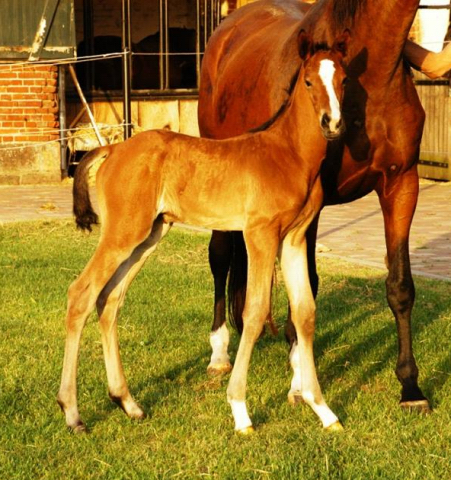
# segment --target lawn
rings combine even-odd
[[[435,410],[428,416],[402,412],[398,406],[400,388],[394,374],[397,346],[395,325],[385,299],[384,272],[322,258],[318,261],[321,279],[315,347],[319,380],[327,401],[345,425],[345,431],[337,435],[324,432],[312,411],[305,406],[290,407],[287,400],[290,379],[283,330],[286,307],[282,276],[278,275],[274,299],[274,315],[280,330],[279,336],[263,336],[254,350],[248,385],[248,406],[257,431],[245,439],[235,434],[225,392],[228,378],[208,378],[206,373],[210,352],[208,341],[212,312],[212,284],[207,261],[208,235],[173,228],[132,285],[119,321],[122,358],[131,391],[149,416],[142,422],[131,421],[108,398],[98,325],[93,314],[84,331],[79,370],[79,408],[90,433],[83,435],[69,434],[55,399],[59,385],[64,343],[64,318],[67,287],[84,266],[96,246],[98,230],[89,236],[76,231],[71,222],[35,222],[0,226],[0,479],[9,479],[235,479],[316,479],[451,479],[451,284],[416,278],[417,300],[414,312],[414,349],[420,369],[420,384]],[[236,353],[238,338],[234,332],[231,344],[232,356]]]

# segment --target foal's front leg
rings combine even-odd
[[[278,246],[278,238],[259,231],[250,233],[244,232],[245,240],[249,258],[248,283],[245,307],[243,314],[243,331],[227,391],[228,402],[231,406],[235,424],[235,430],[243,435],[253,431],[252,423],[248,414],[245,400],[248,369],[253,348],[263,329],[265,320],[270,312],[270,297],[275,258]]]
[[[283,241],[280,251],[281,266],[289,297],[292,317],[298,340],[292,351],[292,364],[296,367],[290,392],[289,397],[300,395],[319,417],[324,427],[329,430],[341,430],[342,427],[336,416],[330,409],[323,398],[319,383],[317,378],[313,352],[313,341],[315,326],[315,304],[309,280],[306,252],[306,243],[305,239],[299,244],[292,239],[293,235],[289,234]]]

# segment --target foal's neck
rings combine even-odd
[[[305,86],[301,71],[296,84],[293,90],[285,108],[278,119],[270,128],[271,134],[280,139],[279,141],[290,147],[297,155],[305,160],[317,157],[324,158],[327,145],[327,142],[322,134],[319,122],[319,117],[316,113],[309,94]]]

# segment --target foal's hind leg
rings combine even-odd
[[[58,401],[65,415],[67,426],[76,431],[84,430],[84,425],[80,418],[77,405],[77,389],[76,380],[79,348],[82,331],[89,315],[93,309],[100,293],[112,277],[121,263],[127,260],[134,248],[130,247],[126,248],[110,245],[108,241],[101,240],[93,256],[79,277],[73,282],[68,291],[68,304],[66,320],[66,340],[61,383],[58,395]]]
[[[289,234],[285,239],[280,250],[280,258],[283,275],[285,280],[290,301],[293,324],[296,330],[299,345],[292,351],[292,355],[296,355],[299,359],[293,359],[295,363],[299,362],[300,373],[299,378],[295,378],[292,387],[299,388],[300,392],[290,391],[289,395],[300,395],[319,417],[324,427],[334,431],[342,428],[336,416],[327,405],[322,395],[316,373],[313,352],[313,339],[315,327],[315,303],[309,281],[306,253],[306,245],[305,238],[300,245],[292,240],[293,235]]]
[[[131,283],[149,256],[155,249],[158,243],[170,229],[171,225],[165,223],[159,218],[154,223],[151,234],[148,239],[137,248],[126,262],[122,264],[114,276],[101,293],[97,302],[97,306],[100,322],[103,349],[108,382],[108,387],[110,398],[121,407],[130,418],[142,419],[146,416],[130,394],[125,377],[120,356],[117,329],[117,320],[118,312],[123,303],[127,291]]]
[[[75,431],[84,430],[84,425],[80,418],[77,405],[77,390],[76,379],[79,347],[82,331],[89,314],[93,309],[100,294],[122,264],[127,261],[137,247],[146,240],[151,230],[152,223],[150,215],[135,220],[136,229],[131,230],[121,223],[121,219],[127,222],[127,216],[118,215],[116,220],[108,222],[104,225],[99,244],[93,256],[83,271],[70,287],[68,294],[68,306],[66,320],[66,343],[60,389],[58,395],[58,401],[66,417],[66,424]],[[148,228],[145,227],[148,221]]]

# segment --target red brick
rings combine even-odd
[[[0,69],[0,78],[6,79],[11,78],[17,78],[18,76],[16,72],[2,72]]]
[[[40,100],[24,99],[22,100],[18,100],[17,104],[23,107],[42,107],[42,101]]]
[[[47,87],[43,87],[42,91],[45,93],[56,93],[56,86],[45,86]]]
[[[10,92],[13,93],[28,93],[30,87],[22,86],[11,86],[9,89]]]
[[[23,81],[19,79],[1,79],[0,77],[0,86],[22,85],[23,85]]]
[[[41,93],[45,87],[41,86],[30,86],[29,89],[30,93]]]

